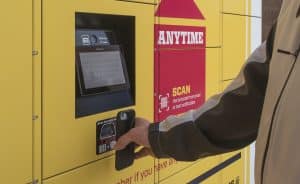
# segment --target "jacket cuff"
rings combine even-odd
[[[160,158],[165,158],[170,157],[164,153],[161,146],[159,136],[160,135],[159,128],[159,123],[151,123],[148,130],[148,137],[151,148],[152,151],[155,157]]]

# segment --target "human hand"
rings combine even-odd
[[[150,148],[150,144],[148,138],[148,130],[150,123],[148,120],[141,118],[136,118],[135,121],[135,127],[130,130],[125,134],[120,137],[117,141],[113,149],[117,150],[121,150],[123,149],[129,144],[133,142],[136,144],[145,147],[136,153],[136,158],[140,158],[148,155],[152,155],[152,152]]]

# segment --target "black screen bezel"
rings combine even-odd
[[[81,97],[82,96],[86,96],[100,94],[113,92],[118,91],[126,90],[130,88],[130,86],[128,74],[125,60],[121,47],[118,45],[112,45],[108,46],[99,46],[87,47],[81,46],[76,48],[76,64],[77,78],[79,85],[79,89]],[[120,56],[123,69],[123,74],[125,78],[125,83],[116,85],[107,86],[92,88],[88,88],[88,90],[85,86],[84,78],[82,70],[82,68],[80,60],[80,55],[81,53],[90,52],[105,52],[108,51],[119,51]]]

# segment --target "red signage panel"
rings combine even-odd
[[[161,121],[170,115],[179,114],[188,111],[188,110],[198,108],[205,100],[205,27],[182,26],[160,25],[155,25],[155,121]]]

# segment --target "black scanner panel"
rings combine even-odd
[[[108,15],[96,14],[76,13],[76,36],[75,40],[76,48],[75,47],[76,59],[76,101],[75,114],[76,118],[82,117],[134,105],[135,103],[135,18],[131,16]]]

